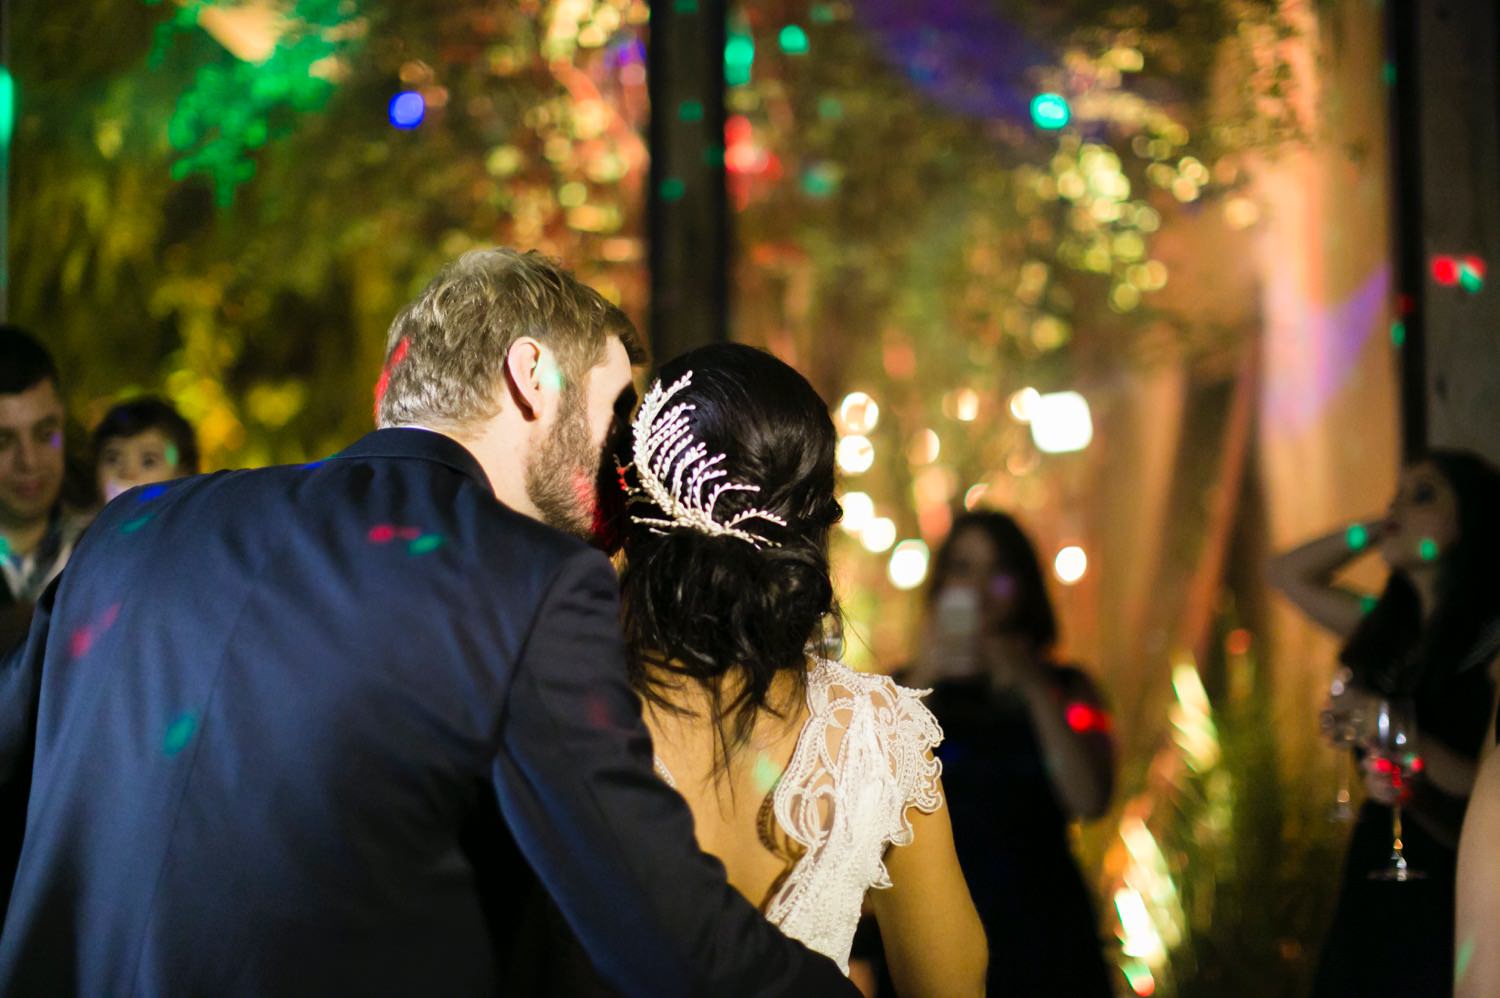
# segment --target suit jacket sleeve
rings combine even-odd
[[[721,864],[698,849],[686,803],[653,774],[651,746],[637,700],[629,686],[619,632],[617,582],[607,560],[594,551],[575,555],[555,576],[518,661],[505,710],[494,778],[503,813],[521,848],[601,974],[628,995],[858,994],[832,963],[781,934],[727,883]]]
[[[0,923],[8,906],[9,894],[17,865],[24,831],[36,732],[36,722],[43,661],[58,580],[54,580],[38,600],[28,636],[0,654]]]

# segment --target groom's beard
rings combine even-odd
[[[527,495],[547,524],[587,541],[594,541],[597,501],[596,487],[602,452],[591,444],[584,396],[581,390],[570,386],[564,390],[556,421],[527,470],[525,484]]]

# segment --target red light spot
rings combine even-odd
[[[1390,774],[1395,772],[1395,766],[1390,760],[1383,757],[1377,757],[1374,761],[1373,766],[1376,771],[1383,774]]]
[[[1422,772],[1425,767],[1423,759],[1419,756],[1414,756],[1411,760],[1409,766],[1411,772],[1416,773]]]
[[[374,389],[374,405],[375,413],[377,420],[379,407],[388,388],[389,381],[392,371],[406,358],[409,348],[409,338],[403,337],[398,343],[383,369]]]
[[[749,142],[752,138],[753,126],[749,118],[743,115],[733,115],[726,120],[725,131],[726,145],[731,146],[741,143]]]
[[[1111,721],[1107,712],[1095,706],[1079,702],[1073,702],[1067,706],[1065,715],[1066,721],[1071,729],[1080,734],[1110,731]]]
[[[118,617],[121,606],[121,603],[115,603],[105,610],[100,619],[98,625],[101,631],[110,628]]]
[[[1226,651],[1232,655],[1245,655],[1250,649],[1252,641],[1250,631],[1240,628],[1232,631],[1226,636],[1225,645]]]
[[[1459,264],[1454,258],[1447,256],[1436,256],[1431,263],[1431,272],[1435,281],[1442,286],[1452,286],[1458,283],[1460,275]]]
[[[370,542],[378,544],[383,544],[391,542],[396,537],[396,529],[390,525],[379,525],[374,527],[369,531],[368,538]]]
[[[1484,278],[1486,274],[1486,266],[1483,260],[1479,257],[1470,255],[1463,258],[1463,264],[1480,279]]]
[[[70,639],[70,653],[73,658],[80,658],[88,652],[92,646],[93,636],[91,629],[86,626],[76,630]]]

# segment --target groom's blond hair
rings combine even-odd
[[[511,346],[521,337],[532,337],[554,351],[569,387],[580,386],[592,368],[602,362],[609,337],[619,337],[634,365],[647,361],[646,344],[624,313],[557,263],[534,251],[523,253],[505,247],[471,251],[444,267],[423,292],[397,315],[390,328],[376,409],[377,424],[382,427],[414,424],[454,430],[491,417],[501,409],[504,361]]]

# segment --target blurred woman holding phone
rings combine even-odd
[[[1108,809],[1113,785],[1114,757],[1109,718],[1096,687],[1083,671],[1051,657],[1059,631],[1035,550],[1017,523],[1003,512],[981,511],[960,516],[934,561],[926,625],[906,683],[934,689],[926,701],[947,735],[940,749],[958,856],[990,940],[990,994],[1109,996],[1113,991],[1100,948],[1094,906],[1069,847],[1068,826],[1075,820],[1101,817]]]

